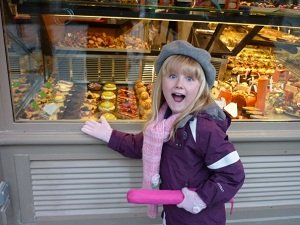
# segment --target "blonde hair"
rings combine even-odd
[[[200,82],[200,86],[196,97],[193,103],[186,108],[179,116],[175,122],[170,134],[170,138],[174,138],[177,129],[180,121],[188,115],[195,114],[200,111],[206,106],[212,102],[213,100],[210,93],[210,89],[206,81],[204,72],[202,68],[199,63],[190,57],[182,55],[172,55],[165,60],[158,74],[155,82],[152,94],[152,113],[149,119],[145,125],[145,127],[150,123],[156,121],[158,114],[160,108],[165,101],[162,91],[162,81],[163,77],[168,75],[172,73],[176,74],[181,73],[185,75],[191,75],[195,77]]]

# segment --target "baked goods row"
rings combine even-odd
[[[117,85],[113,83],[108,83],[102,84],[94,82],[84,85],[62,80],[56,81],[53,79],[49,79],[46,83],[42,85],[38,92],[34,96],[27,106],[22,111],[18,119],[35,120],[49,120],[72,119],[79,119],[86,120],[91,119],[98,120],[102,114],[104,116],[109,120],[124,119],[145,119],[151,114],[151,99],[150,95],[152,90],[151,84],[145,85],[141,80],[137,81],[135,85]]]
[[[254,48],[246,48],[235,57],[229,57],[228,59],[227,70],[222,80],[218,81],[213,88],[212,93],[215,99],[223,99],[226,103],[235,102],[237,105],[240,119],[244,118],[265,119],[272,115],[285,113],[290,115],[299,116],[300,114],[300,82],[299,71],[292,72],[278,61],[275,54],[272,49],[266,47],[264,48],[252,47]]]
[[[41,86],[38,92],[34,95],[32,100],[29,103],[23,110],[20,115],[20,119],[41,120],[47,119],[48,120],[55,120],[59,117],[57,116],[64,111],[66,107],[66,102],[70,101],[71,93],[72,88],[73,89],[74,85],[72,82],[66,81],[61,80],[56,82],[55,80],[50,78],[46,83]]]
[[[300,10],[299,4],[293,4],[292,2],[282,1],[273,1],[264,0],[260,1],[241,1],[240,4],[242,6],[256,7],[261,8],[272,8],[289,9]]]
[[[68,47],[69,48],[95,48],[99,49],[104,48],[125,49],[130,50],[148,50],[149,46],[147,42],[138,37],[128,34],[120,35],[115,37],[104,32],[84,31],[80,30],[78,31],[74,31],[66,32],[63,38],[55,43],[55,46],[62,48]]]
[[[292,30],[286,30],[284,33],[284,30],[277,27],[263,27],[258,33],[256,37],[254,37],[254,41],[255,40],[270,42],[283,42],[287,44],[294,44],[299,45],[300,43],[300,37],[297,36],[299,35],[294,35]],[[253,25],[242,25],[240,26],[226,25],[223,30],[219,38],[222,42],[229,50],[233,50],[246,36],[254,27]],[[209,27],[211,30],[215,30],[217,25],[216,23],[211,23],[210,22]],[[297,32],[297,28],[293,28]]]

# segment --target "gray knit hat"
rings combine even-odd
[[[209,87],[211,88],[213,86],[215,79],[216,75],[216,71],[214,66],[211,63],[211,57],[210,53],[203,49],[197,48],[193,46],[193,45],[186,41],[180,40],[176,40],[164,45],[157,58],[155,64],[155,71],[157,75],[161,68],[161,67],[166,59],[170,56],[175,55],[182,55],[190,57],[197,61],[201,66],[205,74],[205,77]]]

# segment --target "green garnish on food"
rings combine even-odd
[[[53,85],[49,82],[45,83],[45,85],[46,88],[51,88],[52,86]]]
[[[31,104],[32,109],[35,110],[39,110],[39,106],[37,102],[33,101]]]
[[[19,81],[15,81],[12,83],[12,87],[15,88],[19,87],[21,83]]]
[[[40,97],[42,98],[46,98],[47,96],[47,95],[44,91],[40,91],[39,94]]]

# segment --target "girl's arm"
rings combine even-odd
[[[126,157],[140,159],[142,158],[143,135],[143,133],[141,132],[137,134],[126,133],[121,131],[113,130],[111,136],[111,137],[108,143],[108,147],[109,147]]]
[[[228,137],[224,131],[218,127],[216,127],[211,124],[207,124],[205,131],[202,130],[201,134],[197,135],[199,142],[199,146],[206,146],[204,155],[204,159],[208,170],[211,175],[207,181],[200,187],[198,187],[196,191],[201,198],[208,206],[211,204],[223,202],[224,203],[230,201],[235,195],[244,183],[245,177],[244,168],[239,156],[232,143],[228,141]]]
[[[127,157],[134,158],[142,158],[143,133],[135,134],[131,134],[118,131],[112,129],[110,125],[104,117],[101,117],[99,122],[93,121],[86,121],[81,130],[83,132],[91,136],[101,140],[108,143],[108,147],[109,147],[123,155]]]

